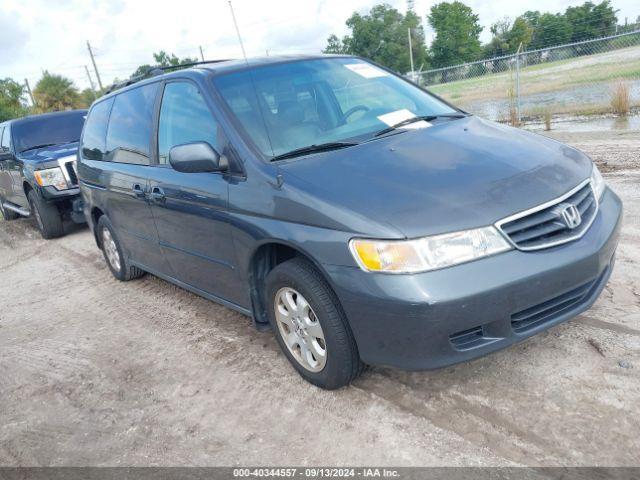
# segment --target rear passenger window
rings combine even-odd
[[[150,165],[150,145],[154,105],[158,84],[154,83],[133,89],[116,96],[110,116],[106,144],[109,158],[112,162]]]
[[[166,85],[163,96],[159,122],[158,137],[158,158],[160,164],[167,164],[169,151],[173,146],[195,142],[208,142],[212,147],[217,149],[218,144],[217,135],[218,130],[216,122],[197,87],[189,82],[175,82]]]
[[[114,100],[111,98],[95,105],[89,113],[84,129],[82,147],[82,157],[89,160],[103,160],[106,150],[106,138],[107,126],[109,118],[109,114]]]

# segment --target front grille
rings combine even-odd
[[[598,205],[591,184],[587,181],[566,195],[553,201],[535,208],[500,221],[497,225],[516,247],[522,250],[535,250],[561,244],[581,237],[589,228],[596,216]],[[571,229],[563,218],[562,211],[569,206],[574,206],[580,214],[581,222]]]
[[[77,174],[75,168],[75,161],[71,161],[64,164],[69,177],[70,183],[72,185],[78,185],[78,181]]]
[[[544,323],[554,320],[560,315],[580,305],[589,301],[606,276],[610,267],[608,267],[597,278],[563,294],[539,304],[516,313],[511,316],[511,325],[513,330],[518,333],[523,333]]]

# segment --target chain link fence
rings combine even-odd
[[[640,30],[618,35],[487,59],[470,63],[416,73],[414,77],[419,83],[463,109],[489,119],[518,125],[531,122],[551,123],[551,118],[558,116],[575,117],[585,115],[619,114],[640,113]]]

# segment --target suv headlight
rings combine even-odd
[[[68,185],[66,180],[62,171],[58,166],[54,168],[39,170],[34,171],[34,176],[38,185],[41,186],[54,186],[58,190],[63,190],[68,189]]]
[[[492,226],[432,236],[411,240],[391,240],[353,239],[350,243],[351,252],[359,266],[363,269],[369,271],[392,273],[415,273],[439,269],[477,259],[509,250],[512,248],[503,236]]]
[[[592,169],[591,178],[590,176],[591,184],[597,199],[600,200],[603,194],[606,187],[606,184],[602,176],[594,162]]]

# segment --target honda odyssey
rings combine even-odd
[[[284,355],[305,379],[323,388],[337,388],[351,382],[367,363],[410,369],[431,369],[469,360],[514,344],[578,314],[593,305],[611,274],[621,221],[621,202],[586,155],[554,140],[478,118],[462,111],[381,66],[350,56],[299,56],[207,63],[129,83],[98,100],[91,108],[82,134],[78,169],[87,218],[112,274],[121,281],[150,273],[252,317],[256,328],[273,330]]]

